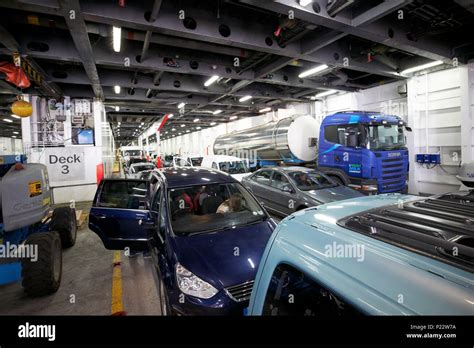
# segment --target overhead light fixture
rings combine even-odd
[[[190,131],[191,130],[186,130],[186,133],[189,133]]]
[[[16,131],[15,131],[12,133],[18,135],[20,133]]]
[[[329,66],[325,64],[321,65],[305,71],[299,74],[298,76],[299,78],[303,78],[316,74],[325,70],[329,68]]]
[[[263,113],[268,112],[272,110],[270,107],[265,107],[267,108],[264,108],[260,110],[259,109],[259,113]]]
[[[185,127],[185,124],[181,124],[180,128],[181,126],[181,128]]]
[[[141,125],[144,125],[144,122],[141,122]]]
[[[120,120],[118,123],[119,127],[121,124]]]
[[[121,29],[122,28],[113,26],[113,50],[116,52],[120,52],[121,46]]]
[[[248,100],[252,99],[252,96],[248,95],[246,96],[245,96],[239,99],[239,102],[244,102]]]
[[[219,76],[218,75],[214,75],[208,79],[204,84],[205,87],[207,87],[211,85],[219,79]]]
[[[114,92],[117,94],[119,94],[121,90],[121,87],[119,85],[115,85],[114,88]]]
[[[434,61],[432,62],[418,66],[411,68],[405,70],[400,73],[403,75],[408,74],[419,71],[423,70],[437,66],[441,65],[445,62],[441,61]]]
[[[308,5],[314,1],[312,0],[299,0],[299,2],[300,6],[304,7]]]
[[[168,114],[168,118],[171,118],[175,115],[172,113],[170,114]]]
[[[327,90],[329,91],[322,92],[315,95],[315,98],[320,98],[328,96],[333,94],[338,93],[338,90]]]
[[[198,126],[198,127],[195,128],[198,130],[200,130],[202,128]]]
[[[10,123],[14,122],[11,120],[6,118],[2,119],[6,122]]]
[[[17,115],[13,114],[11,114],[11,118],[12,117],[16,119],[20,119],[21,117]]]
[[[166,131],[165,134],[168,134],[170,132]]]
[[[201,119],[197,118],[192,121],[195,123],[201,121],[199,120]]]
[[[238,118],[238,116],[233,116],[228,119],[230,120],[234,120]]]
[[[15,134],[14,136],[13,134],[12,138],[16,138]]]
[[[177,130],[174,128],[172,128],[171,131],[173,131],[173,132]]]
[[[216,122],[212,122],[211,121],[210,126],[212,126],[216,125]]]
[[[178,105],[178,109],[179,109],[183,108],[186,104],[183,102],[179,104]]]
[[[120,111],[120,107],[119,106],[115,106],[115,110],[116,112]]]
[[[212,114],[216,115],[222,113],[222,110],[216,110],[212,112],[214,113]]]

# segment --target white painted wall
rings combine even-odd
[[[21,154],[23,153],[23,149],[22,140],[20,139],[5,137],[0,137],[0,155],[14,155]]]

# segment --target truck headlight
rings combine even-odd
[[[176,272],[176,276],[179,289],[185,294],[204,299],[208,299],[212,297],[217,294],[218,290],[208,283],[198,277],[178,263],[177,263],[175,268]]]

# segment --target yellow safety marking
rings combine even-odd
[[[121,251],[114,251],[114,259],[113,263],[114,267],[113,269],[112,292],[112,303],[111,310],[112,314],[116,314],[123,311],[122,283],[121,266],[120,267],[121,259]]]

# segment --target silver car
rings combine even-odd
[[[305,208],[335,201],[364,196],[362,193],[348,187],[338,184],[322,173],[313,169],[304,167],[277,167],[273,168],[263,168],[242,180],[242,184],[253,193],[269,212],[283,216],[287,216],[294,212]]]
[[[131,164],[129,169],[128,172],[128,177],[133,178],[141,179],[142,177],[143,176],[152,171],[156,168],[154,164],[149,162],[142,162],[138,163],[135,163]]]

